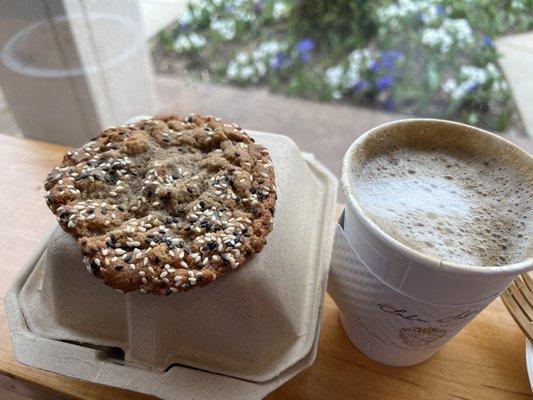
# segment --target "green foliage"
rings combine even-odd
[[[292,10],[288,22],[290,32],[297,37],[306,37],[314,39],[319,45],[331,51],[340,49],[349,50],[363,45],[375,35],[377,28],[375,17],[375,8],[372,0],[298,0]]]
[[[533,0],[400,0],[396,1],[340,0],[200,0],[190,4],[175,26],[160,33],[159,46],[163,53],[177,58],[196,76],[207,76],[214,81],[242,85],[266,85],[271,90],[289,95],[325,101],[342,101],[373,106],[405,113],[454,119],[496,130],[504,130],[515,113],[508,86],[497,65],[498,57],[493,41],[497,36],[533,29]]]

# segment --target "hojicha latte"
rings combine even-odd
[[[448,138],[442,134],[433,136],[430,131],[377,137],[365,144],[358,154],[354,193],[365,213],[385,232],[400,242],[420,252],[450,262],[469,265],[492,266],[509,264],[521,261],[531,255],[531,247],[529,243],[533,227],[531,212],[533,201],[533,184],[531,171],[519,160],[523,155],[513,153],[513,148],[504,149],[477,143],[471,138],[462,142],[460,137],[452,135]]]

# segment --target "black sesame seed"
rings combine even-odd
[[[116,265],[115,268],[116,271],[121,271],[124,267],[121,265]]]
[[[100,269],[100,268],[94,261],[90,261],[90,267],[94,275],[99,275]]]
[[[102,215],[106,215],[107,214],[107,210],[105,209],[101,209],[100,212]]]
[[[131,255],[127,255],[127,256],[123,258],[126,262],[130,261],[132,257]]]

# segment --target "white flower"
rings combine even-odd
[[[338,100],[342,98],[343,96],[342,92],[338,90],[336,90],[332,92],[332,97],[336,100]]]
[[[328,68],[325,72],[325,80],[328,85],[335,88],[340,86],[341,84],[344,73],[344,67],[340,65],[339,65],[332,67]]]
[[[343,85],[344,89],[348,89],[354,86],[360,79],[360,65],[358,64],[349,64],[345,78],[343,82]]]
[[[243,51],[241,51],[236,55],[235,60],[238,64],[246,64],[248,63],[250,58],[249,58],[248,54]]]
[[[179,23],[182,25],[189,25],[193,20],[193,15],[188,8],[183,12],[183,13],[179,19]]]
[[[470,93],[477,87],[486,84],[492,80],[491,90],[496,94],[502,91],[506,90],[506,84],[502,79],[502,75],[493,63],[489,63],[483,68],[470,65],[465,65],[461,67],[458,75],[459,77],[459,83],[454,79],[448,79],[442,86],[442,90],[450,96],[452,100],[457,101],[462,99]]]
[[[455,79],[451,78],[447,79],[442,86],[442,90],[446,93],[449,94],[453,92],[456,88],[457,87],[457,83]]]
[[[243,22],[250,22],[254,21],[256,15],[245,8],[241,6],[235,8],[235,14],[236,20],[239,20]]]
[[[513,0],[511,3],[511,8],[515,10],[525,10],[526,8],[526,3],[520,0]]]
[[[240,69],[240,77],[243,79],[248,79],[252,77],[254,73],[254,68],[250,66],[245,66]]]
[[[188,34],[183,34],[178,36],[174,42],[173,46],[175,50],[179,53],[194,50],[198,50],[202,48],[206,43],[206,39],[202,36],[196,33],[192,33]]]
[[[422,33],[422,43],[427,45],[431,47],[440,48],[440,51],[444,53],[447,52],[453,43],[453,37],[447,32],[440,28],[439,29],[429,28],[425,28]]]
[[[235,21],[231,20],[213,20],[210,26],[212,30],[216,32],[226,40],[230,41],[234,39],[236,32],[236,25]]]
[[[203,36],[193,32],[189,34],[189,39],[192,47],[196,49],[203,47],[206,43],[206,39]]]
[[[255,63],[255,67],[259,77],[261,77],[265,75],[267,71],[267,68],[264,62],[260,61],[259,61]]]
[[[228,65],[226,72],[226,76],[231,80],[235,80],[238,76],[239,70],[239,66],[233,59]]]
[[[288,15],[290,11],[290,7],[283,1],[276,1],[273,6],[272,15],[275,20],[277,20],[284,17]]]
[[[258,47],[259,54],[260,53],[264,55],[262,56],[269,56],[274,55],[286,49],[286,43],[283,43],[273,40],[269,41],[268,41],[261,43]]]
[[[488,73],[485,69],[469,65],[465,65],[460,68],[460,74],[466,81],[470,81],[473,84],[482,84],[486,82],[489,77]]]
[[[441,28],[446,31],[453,35],[457,40],[460,45],[465,43],[467,44],[471,44],[474,42],[473,33],[472,29],[466,19],[452,19],[446,18],[443,22]]]

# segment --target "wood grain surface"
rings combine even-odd
[[[431,359],[417,366],[400,368],[381,365],[368,359],[352,346],[341,328],[338,309],[330,297],[326,295],[324,316],[316,363],[271,394],[267,399],[374,399],[417,400],[472,399],[489,400],[533,398],[528,381],[524,353],[525,339],[499,299],[492,304]],[[58,163],[65,151],[64,147],[0,135],[0,241],[3,245],[0,268],[0,386],[37,399],[89,399],[94,400],[121,399],[136,400],[150,397],[128,391],[80,381],[19,364],[14,359],[2,298],[15,275],[44,235],[56,222],[43,201],[43,179],[50,169]]]

